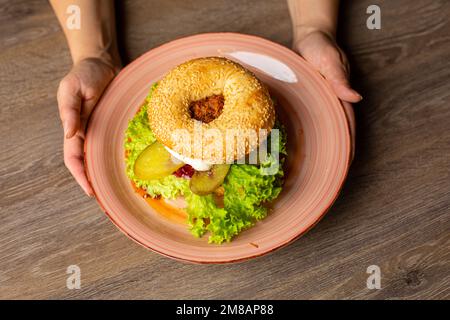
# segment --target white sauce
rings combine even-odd
[[[165,146],[166,150],[174,157],[180,161],[187,164],[191,165],[195,170],[200,171],[206,171],[210,169],[212,165],[212,164],[200,159],[195,159],[183,156],[177,153],[171,149]]]

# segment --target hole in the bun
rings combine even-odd
[[[191,118],[201,121],[205,123],[209,123],[218,117],[222,112],[223,107],[224,103],[224,95],[213,95],[203,99],[191,102],[189,105],[189,110]]]

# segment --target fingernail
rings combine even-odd
[[[353,93],[357,96],[358,96],[359,100],[362,100],[363,99],[362,95],[357,92],[356,90],[352,89]]]

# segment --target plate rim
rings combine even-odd
[[[345,136],[347,144],[349,147],[345,155],[346,168],[335,194],[331,198],[330,202],[325,208],[318,218],[306,228],[291,238],[265,251],[255,254],[248,255],[241,258],[222,260],[213,260],[209,261],[184,258],[168,254],[145,244],[129,233],[114,220],[98,197],[90,176],[88,166],[88,155],[87,151],[88,137],[88,131],[91,123],[91,119],[98,109],[95,107],[87,122],[85,132],[85,139],[83,147],[83,154],[84,170],[88,180],[92,187],[95,199],[101,209],[109,219],[125,236],[146,249],[177,261],[195,264],[222,264],[237,263],[264,256],[285,247],[294,242],[308,232],[322,220],[336,201],[340,194],[347,178],[352,160],[351,157],[352,152],[351,133],[349,119],[339,98],[333,93],[337,99],[340,107],[338,112],[342,114],[345,120]],[[287,47],[275,42],[256,35],[247,34],[232,32],[207,32],[186,36],[182,36],[166,42],[147,51],[137,57],[123,68],[112,80],[104,90],[99,100],[100,101],[107,90],[113,83],[118,81],[125,75],[127,70],[137,63],[145,56],[172,44],[176,42],[188,39],[225,35],[240,38],[250,38],[265,43],[270,46],[276,47],[290,55],[294,55],[302,60],[310,66],[310,64],[302,57]],[[317,74],[318,71],[312,68]]]

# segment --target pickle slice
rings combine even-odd
[[[206,195],[214,192],[217,188],[221,186],[225,178],[228,173],[230,168],[230,164],[222,164],[218,165],[213,165],[210,170],[206,171],[196,171],[192,177],[190,183],[190,188],[193,193],[200,195]]]
[[[139,179],[146,180],[150,180],[159,179],[169,175],[180,168],[184,165],[184,163],[173,158],[169,152],[165,148],[163,144],[157,141],[156,141],[141,152],[136,161],[134,165],[134,170],[135,176]]]

